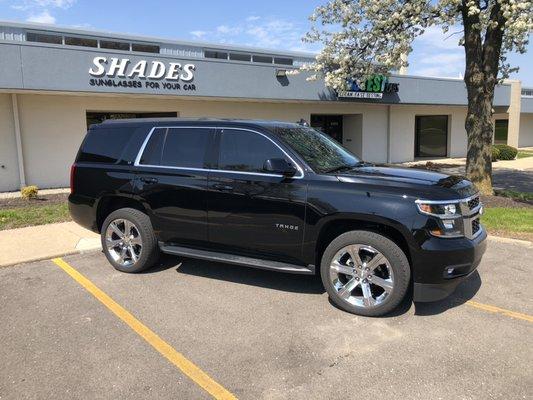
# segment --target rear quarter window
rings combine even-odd
[[[121,157],[130,139],[134,129],[130,128],[101,128],[99,129],[93,129],[89,130],[83,143],[82,144],[78,158],[78,162],[103,163],[116,163]]]

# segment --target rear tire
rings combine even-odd
[[[404,252],[391,240],[377,233],[368,231],[350,231],[339,236],[331,242],[324,252],[321,261],[321,278],[331,300],[340,308],[348,312],[359,315],[376,317],[389,313],[397,307],[405,297],[410,281],[410,265]]]
[[[118,270],[123,272],[134,273],[143,271],[153,266],[158,260],[160,253],[156,237],[153,230],[149,217],[144,213],[136,209],[130,208],[122,208],[111,213],[105,220],[102,226],[101,233],[101,241],[103,250],[106,257],[113,267]]]

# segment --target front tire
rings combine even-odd
[[[406,295],[410,280],[410,267],[405,253],[391,240],[377,233],[368,231],[350,231],[339,236],[330,243],[323,254],[321,264],[321,278],[330,298],[337,306],[346,311],[354,314],[373,317],[387,314],[396,308]]]
[[[157,262],[160,253],[157,241],[149,217],[141,211],[131,208],[122,208],[111,213],[105,220],[102,226],[101,233],[101,241],[103,250],[106,257],[113,267],[118,270],[124,272],[134,273],[143,271],[151,267]]]

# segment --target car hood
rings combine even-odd
[[[390,187],[392,186],[421,198],[432,199],[450,199],[465,198],[473,195],[477,193],[477,189],[472,183],[462,176],[445,174],[437,172],[408,168],[398,168],[382,166],[366,165],[337,174],[337,178],[342,182],[371,184]]]

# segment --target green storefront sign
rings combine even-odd
[[[381,99],[384,93],[397,93],[399,88],[399,83],[390,83],[386,75],[376,74],[363,81],[353,79],[348,81],[346,87],[348,88],[344,91],[338,91],[338,97],[345,98],[360,98]]]

